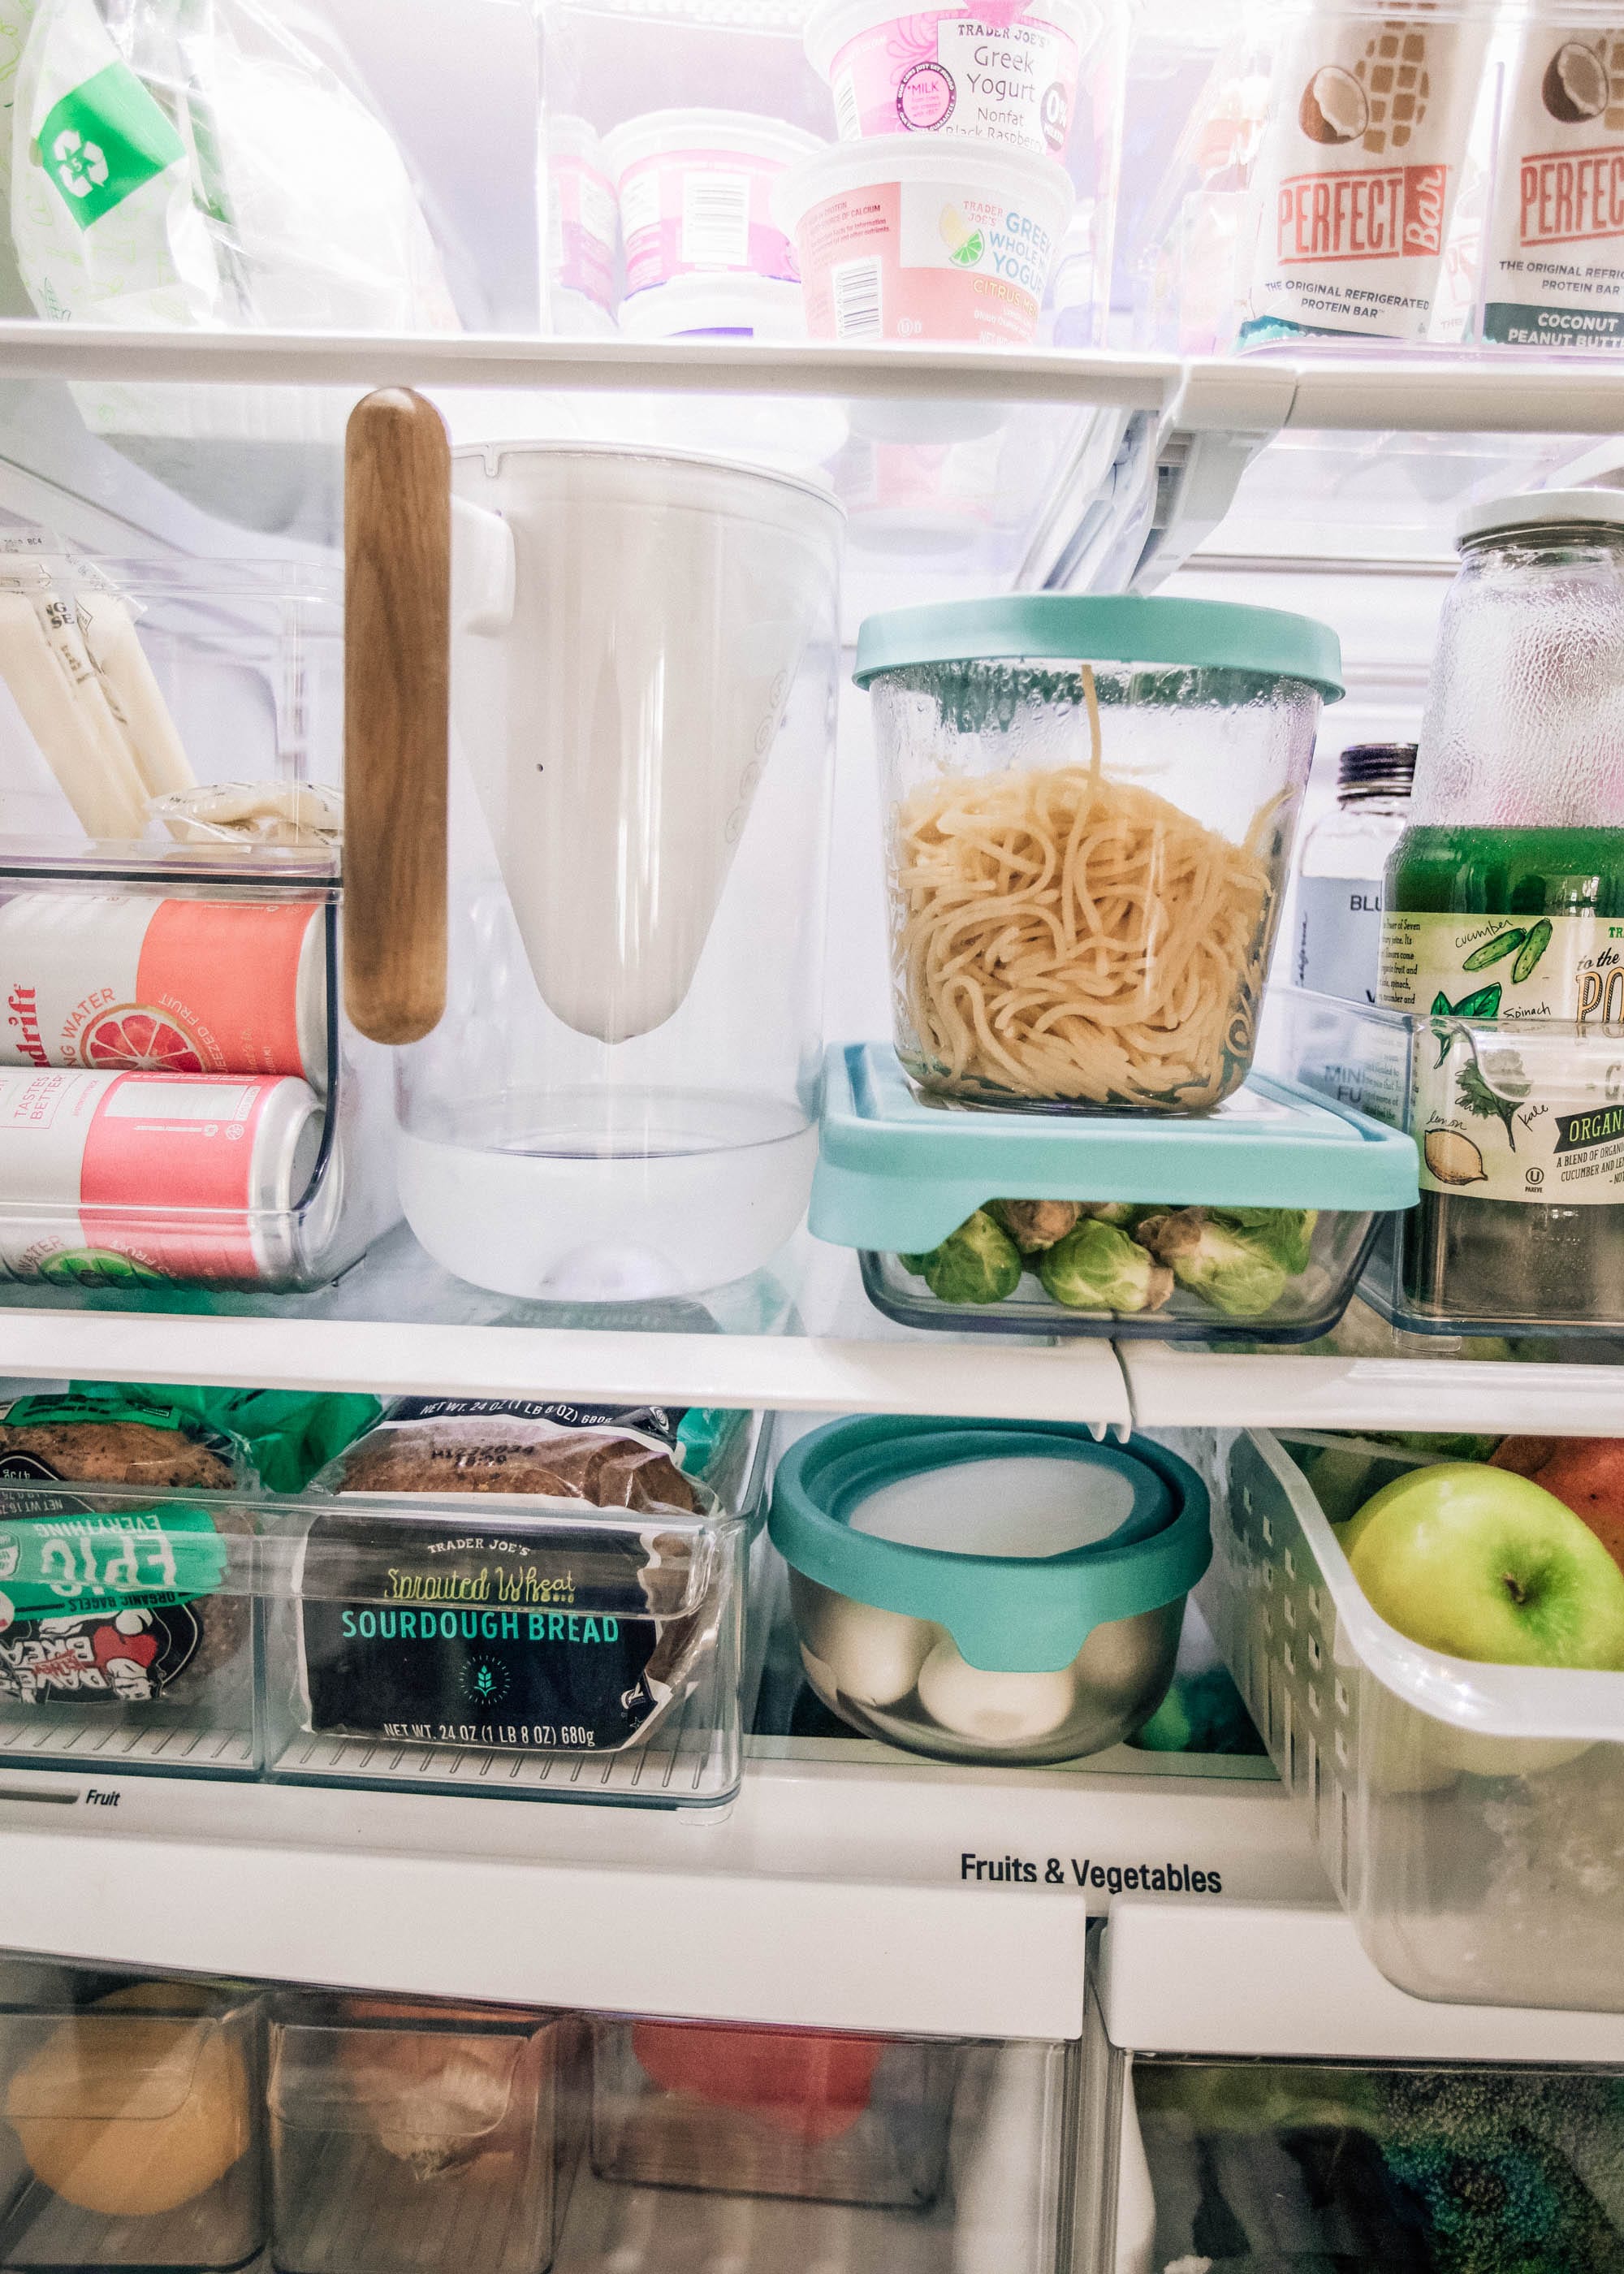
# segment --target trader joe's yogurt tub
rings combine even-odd
[[[623,305],[621,328],[628,335],[648,339],[695,337],[786,340],[804,338],[806,327],[800,283],[744,274],[680,275],[665,284],[635,293]]]
[[[814,12],[805,34],[808,56],[833,92],[838,134],[843,142],[909,132],[943,132],[1057,156],[1064,150],[1073,114],[1081,57],[1101,30],[1101,9],[1092,0],[1034,0],[1008,21],[1008,6],[981,11],[946,7],[909,11],[892,0],[829,0]]]
[[[584,119],[563,114],[549,121],[546,137],[548,173],[548,257],[553,330],[600,333],[613,330],[617,226],[616,194],[597,133]]]
[[[1024,153],[944,136],[920,145],[893,139],[835,147],[802,162],[779,184],[774,208],[795,238],[802,276],[808,332],[812,338],[863,341],[914,340],[1025,345],[1034,339],[1055,254],[1072,207],[1071,184],[1058,164]]]
[[[607,170],[617,183],[628,297],[692,274],[739,273],[793,282],[799,275],[792,245],[772,211],[773,187],[788,165],[825,147],[816,137],[764,116],[717,109],[683,109],[649,113],[615,128],[602,141]]]

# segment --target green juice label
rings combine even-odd
[[[1384,1005],[1432,1020],[1416,1030],[1411,1081],[1411,1127],[1421,1150],[1420,1182],[1425,1190],[1552,1208],[1624,1203],[1624,924],[1587,915],[1529,918],[1390,912],[1383,919],[1380,998]],[[1497,1021],[1494,1032],[1463,1021]]]

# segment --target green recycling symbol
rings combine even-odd
[[[108,181],[109,169],[105,153],[96,142],[85,140],[76,130],[66,127],[57,135],[52,146],[52,158],[58,180],[66,193],[82,200]]]
[[[185,150],[175,128],[144,83],[120,59],[62,95],[40,122],[30,154],[44,168],[79,228],[86,230],[147,182],[185,158]]]

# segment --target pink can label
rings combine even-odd
[[[808,209],[799,227],[807,321],[810,337],[856,341],[906,340],[1026,344],[1034,339],[1055,246],[1052,232],[1037,215],[1004,200],[948,184],[888,183],[840,193]]]
[[[14,1224],[0,1223],[0,1244],[7,1267],[23,1276],[94,1280],[107,1256],[124,1258],[136,1276],[252,1279],[259,1274],[249,1216],[280,1198],[257,1188],[254,1144],[263,1117],[283,1085],[276,1081],[212,1081],[137,1073],[104,1077],[78,1071],[11,1073],[0,1083],[0,1167]]]
[[[1071,35],[1035,11],[1002,23],[988,13],[934,10],[894,18],[856,34],[835,52],[830,72],[840,139],[855,140],[898,132],[948,132],[1058,157],[1070,133],[1080,65],[1079,44]]]
[[[620,181],[620,212],[625,247],[626,289],[628,295],[683,275],[705,273],[747,273],[792,282],[799,277],[794,248],[771,219],[771,192],[784,167],[779,162],[732,151],[693,151],[657,154],[630,165]]]
[[[553,282],[561,289],[580,293],[607,311],[613,304],[616,204],[613,188],[608,177],[585,160],[575,156],[555,156],[550,163],[549,261]]]

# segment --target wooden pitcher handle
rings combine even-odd
[[[403,1045],[431,1033],[444,1013],[447,987],[447,834],[450,614],[450,452],[444,424],[432,404],[410,390],[390,388],[369,394],[352,411],[347,426],[345,481],[345,1001],[350,1018],[362,1034],[380,1043]]]

